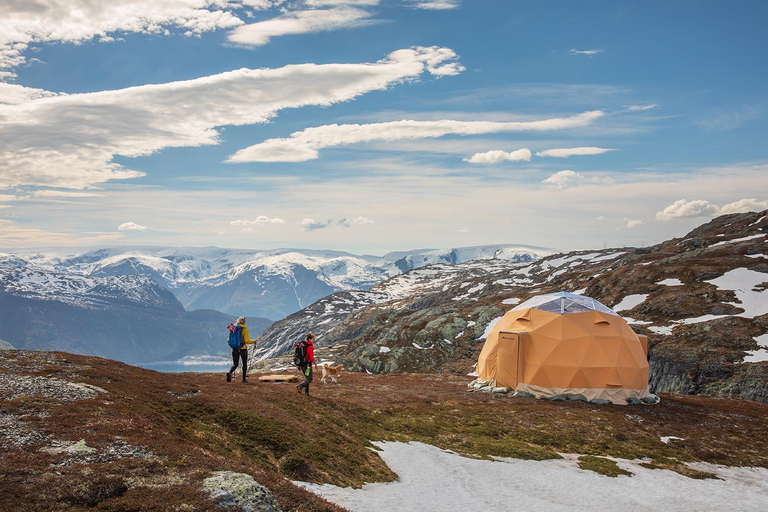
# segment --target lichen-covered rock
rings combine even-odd
[[[236,507],[242,510],[252,512],[280,512],[281,510],[274,496],[268,488],[256,482],[254,478],[248,474],[225,471],[218,471],[204,481],[204,487],[218,504],[229,507]]]

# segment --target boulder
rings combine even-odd
[[[256,482],[254,478],[248,474],[225,471],[217,471],[210,477],[204,480],[204,487],[219,505],[227,507],[236,507],[242,510],[252,512],[280,512],[281,510],[274,496],[268,488]]]

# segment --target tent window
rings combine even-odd
[[[517,306],[512,310],[520,310],[528,308],[533,308],[563,315],[583,312],[588,311],[598,311],[618,316],[614,311],[592,298],[566,292],[559,292],[557,293],[547,294],[534,297]]]

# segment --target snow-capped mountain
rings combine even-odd
[[[174,293],[187,310],[212,309],[235,315],[254,316],[279,319],[299,310],[334,292],[348,290],[365,290],[402,272],[438,263],[453,265],[476,259],[488,259],[517,262],[534,260],[552,252],[542,248],[508,245],[495,245],[441,250],[431,249],[387,254],[383,257],[354,255],[342,252],[287,249],[255,251],[215,248],[169,248],[133,247],[101,249],[80,254],[58,255],[34,253],[23,256],[38,266],[66,274],[103,277],[131,275],[147,276]]]
[[[133,363],[175,359],[191,354],[226,354],[228,350],[225,340],[227,324],[232,321],[232,317],[216,311],[205,310],[188,312],[170,291],[146,276],[101,276],[58,272],[16,256],[0,253],[0,338],[20,349],[56,350],[101,356]],[[254,337],[271,322],[265,319],[252,318],[249,322]]]

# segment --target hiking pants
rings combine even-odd
[[[299,389],[304,388],[307,395],[309,394],[309,386],[313,379],[313,368],[311,364],[306,365],[302,365],[300,368],[305,378],[304,382],[299,385]]]
[[[247,368],[248,352],[247,348],[243,349],[232,349],[233,364],[229,371],[230,376],[238,367],[240,359],[242,359],[243,379],[245,379],[247,374]]]

